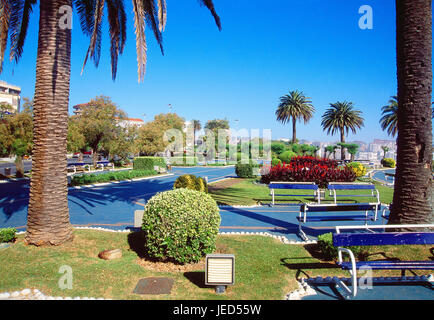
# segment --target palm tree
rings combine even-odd
[[[345,144],[345,136],[348,135],[349,129],[355,134],[357,128],[361,128],[364,124],[364,120],[362,116],[361,117],[362,112],[354,108],[353,103],[344,101],[346,102],[337,102],[333,104],[330,104],[330,108],[326,110],[322,117],[322,126],[324,131],[327,130],[327,134],[333,134],[338,131],[340,132],[340,142]],[[345,160],[345,148],[341,148],[341,160]]]
[[[66,155],[71,54],[71,30],[66,24],[62,28],[59,20],[64,12],[74,4],[78,14],[83,32],[90,37],[90,43],[83,66],[84,67],[89,56],[98,66],[100,56],[101,42],[101,28],[104,6],[107,7],[111,45],[110,49],[113,80],[116,76],[118,55],[122,54],[126,39],[126,17],[123,0],[60,0],[44,1],[40,0],[39,5],[39,32],[37,56],[34,107],[34,139],[32,157],[32,176],[30,186],[30,195],[28,211],[26,240],[27,244],[43,245],[47,244],[59,245],[73,238],[72,228],[69,220],[67,178],[67,160]],[[18,62],[23,50],[30,15],[38,0],[0,0],[0,72],[2,67],[9,34],[11,43],[10,50],[10,59]],[[162,33],[166,22],[166,7],[165,0],[132,0],[134,9],[139,82],[144,77],[146,62],[145,22],[150,26],[162,50]],[[220,20],[215,11],[212,0],[200,0],[211,12],[219,29],[221,29]],[[72,19],[66,13],[67,19]]]
[[[397,122],[398,126],[397,149],[397,165],[395,177],[394,195],[389,220],[389,224],[411,224],[432,223],[434,219],[434,192],[433,177],[431,172],[432,154],[432,111],[431,107],[432,95],[432,9],[431,0],[400,0],[396,2],[397,32],[397,63],[398,101]]]
[[[386,156],[387,152],[391,149],[389,147],[385,146],[381,146],[381,148],[383,151],[383,159],[387,157]]]
[[[277,117],[277,120],[285,124],[292,119],[293,129],[292,139],[292,143],[297,143],[296,134],[296,120],[303,120],[305,124],[313,117],[315,110],[309,97],[306,97],[301,91],[295,90],[297,91],[290,91],[288,95],[282,96],[280,99],[280,103],[275,113]]]
[[[398,100],[397,96],[392,96],[390,100],[388,105],[382,107],[382,117],[380,120],[380,122],[382,130],[387,130],[387,133],[391,136],[396,136],[398,128],[397,124],[398,118]],[[432,109],[432,113],[431,118],[434,119],[434,106]]]
[[[397,115],[398,105],[397,96],[392,96],[390,100],[388,105],[382,107],[382,117],[380,120],[380,122],[382,130],[387,130],[387,133],[391,136],[396,136],[398,127],[397,126]]]
[[[192,120],[193,129],[194,137],[194,147],[196,144],[196,132],[201,130],[202,129],[201,124],[202,123],[198,120]]]

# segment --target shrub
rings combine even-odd
[[[356,174],[357,178],[362,177],[366,175],[367,171],[366,167],[362,164],[357,162],[352,162],[346,165]]]
[[[325,259],[330,261],[338,259],[338,249],[333,244],[332,233],[327,233],[318,236],[318,240],[317,243],[321,252],[324,256]],[[343,247],[350,249],[356,257],[360,260],[365,260],[368,251],[368,247],[356,246],[352,246],[350,247]]]
[[[157,259],[161,261],[173,261],[183,264],[197,262],[206,254],[212,253],[215,249],[215,243],[218,233],[221,220],[218,207],[214,199],[207,193],[181,188],[179,189],[159,193],[150,199],[146,205],[144,212],[142,229],[145,237],[145,248],[151,258]]]
[[[272,142],[271,144],[271,148],[272,152],[277,153],[275,154],[280,154],[287,150],[287,148],[288,146],[282,142]]]
[[[189,189],[203,192],[208,193],[208,187],[206,182],[202,177],[198,177],[194,175],[188,174],[181,176],[177,178],[174,184],[174,189],[182,188],[186,188]]]
[[[278,158],[273,158],[271,164],[273,166],[275,166],[279,164],[282,164],[282,161]]]
[[[15,240],[17,230],[14,228],[4,228],[0,229],[0,243],[5,242],[11,242]]]
[[[138,157],[134,159],[133,164],[133,169],[138,170],[154,170],[154,166],[157,166],[165,168],[166,167],[166,163],[163,157]]]
[[[381,160],[381,163],[384,167],[395,168],[396,164],[395,160],[390,158],[385,158]]]
[[[114,172],[110,172],[98,174],[84,174],[72,177],[70,184],[72,186],[76,186],[97,183],[102,183],[112,181],[130,180],[135,178],[144,177],[157,174],[156,170],[136,170],[126,170]]]
[[[356,177],[355,173],[348,167],[339,167],[335,160],[315,158],[317,157],[304,156],[306,157],[296,157],[292,159],[290,163],[281,165],[279,164],[270,169],[269,173],[261,176],[261,182],[267,184],[273,181],[304,182],[314,182],[321,188],[326,188],[329,182],[351,182],[355,181]]]
[[[298,156],[297,155],[295,152],[289,150],[280,154],[278,157],[282,162],[287,163],[291,162],[291,159]]]
[[[248,164],[237,163],[235,167],[235,172],[239,178],[253,178],[257,176],[254,171],[256,170],[254,169],[259,167],[259,165],[252,162],[251,162]]]

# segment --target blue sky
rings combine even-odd
[[[221,18],[223,30],[219,32],[208,9],[199,6],[196,0],[167,0],[168,12],[166,29],[163,35],[165,53],[163,57],[149,28],[147,28],[148,52],[147,72],[143,83],[138,83],[135,39],[131,1],[125,0],[128,17],[127,43],[123,54],[119,59],[117,80],[113,82],[111,78],[108,29],[105,23],[101,62],[98,69],[89,61],[82,76],[81,69],[89,41],[82,33],[78,18],[74,16],[72,52],[72,65],[70,103],[70,113],[73,105],[86,102],[97,95],[107,95],[132,117],[152,120],[154,115],[169,111],[168,104],[172,104],[173,110],[187,120],[198,119],[203,123],[214,118],[227,118],[236,129],[272,129],[273,138],[291,138],[292,130],[289,124],[284,125],[276,121],[275,113],[280,97],[292,90],[300,90],[310,97],[316,109],[316,113],[308,125],[298,124],[298,139],[337,141],[339,136],[328,136],[321,130],[321,116],[332,102],[350,100],[362,111],[365,118],[365,127],[354,137],[351,133],[347,139],[370,142],[375,138],[390,139],[381,129],[378,122],[381,115],[381,109],[396,92],[395,0],[275,0],[266,2],[257,0],[214,0],[216,9]],[[22,97],[33,97],[34,91],[38,22],[39,15],[36,9],[32,17],[22,59],[16,66],[6,60],[1,79],[22,87]],[[358,12],[361,5],[370,5],[373,10],[373,30],[360,30],[358,23],[361,16]]]

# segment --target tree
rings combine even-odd
[[[397,96],[392,96],[390,100],[388,105],[382,107],[382,116],[380,120],[380,123],[382,130],[386,131],[387,129],[387,133],[394,138],[397,134],[398,128],[397,121],[398,123],[398,100]],[[432,109],[432,113],[431,118],[434,119],[434,106]]]
[[[381,148],[383,151],[383,159],[386,158],[386,154],[390,149],[389,147],[385,146],[381,146]]]
[[[280,103],[275,113],[278,121],[282,122],[284,124],[288,122],[292,119],[293,130],[292,139],[293,144],[297,143],[296,132],[296,124],[297,120],[303,120],[305,124],[313,117],[315,110],[309,97],[306,97],[303,92],[297,91],[290,91],[288,95],[282,96],[280,99]]]
[[[396,136],[398,127],[397,126],[397,117],[398,105],[397,96],[392,96],[390,100],[388,105],[382,107],[382,116],[380,120],[380,123],[382,130],[386,131],[387,129],[387,133],[391,136]]]
[[[341,147],[341,149],[346,149],[350,155],[350,162],[353,162],[355,159],[355,155],[357,154],[359,147],[359,145],[357,144],[337,143],[339,144],[337,145]]]
[[[396,169],[393,202],[390,213],[389,224],[411,224],[432,223],[434,219],[434,198],[433,177],[431,172],[432,158],[432,111],[431,107],[432,95],[432,8],[430,0],[398,0],[396,4],[397,27],[396,32],[397,38],[397,64],[398,100],[397,123],[398,130],[397,145],[397,165]]]
[[[355,135],[357,127],[360,129],[364,124],[364,120],[361,116],[362,112],[354,108],[353,103],[344,101],[346,102],[337,102],[333,104],[330,104],[330,108],[326,110],[322,117],[322,126],[324,131],[327,130],[327,134],[333,134],[338,131],[340,132],[340,142],[345,144],[345,136],[348,135],[350,129]],[[345,160],[345,148],[341,148],[341,160]]]
[[[80,133],[81,133],[84,138],[84,144],[80,144],[81,137],[78,135],[75,141],[77,149],[83,149],[86,145],[91,148],[93,155],[93,164],[96,168],[97,164],[99,151],[103,150],[105,145],[109,144],[113,140],[119,139],[123,130],[119,123],[126,118],[126,114],[115,104],[107,97],[101,96],[93,99],[88,103],[82,107],[82,112],[78,115],[71,116],[72,127]]]
[[[6,102],[0,102],[0,120],[4,119],[6,117],[11,114],[15,113],[15,108],[14,110],[13,106]]]
[[[141,154],[152,156],[159,152],[164,152],[166,148],[171,141],[164,141],[164,135],[168,130],[173,129],[179,130],[181,133],[184,127],[185,120],[177,115],[176,113],[168,113],[166,114],[160,114],[155,116],[153,121],[147,123],[143,126],[138,129],[138,134],[137,138],[135,142],[136,148]]]
[[[196,132],[201,130],[202,129],[201,122],[198,120],[192,120],[193,129],[194,141],[193,139],[194,143],[194,147],[196,144]]]
[[[36,245],[58,245],[73,239],[72,227],[69,220],[67,178],[67,161],[66,156],[70,73],[71,63],[71,23],[72,15],[67,8],[72,8],[73,1],[79,15],[83,32],[91,38],[84,65],[90,55],[96,66],[99,62],[101,43],[101,27],[104,5],[107,7],[111,45],[110,51],[113,80],[116,76],[118,55],[122,53],[126,39],[126,17],[123,0],[53,0],[39,2],[39,31],[36,68],[36,78],[34,102],[34,139],[32,159],[32,173],[25,242]],[[1,72],[9,34],[11,44],[10,59],[18,62],[22,54],[30,15],[37,0],[0,0],[0,72]],[[139,82],[144,78],[146,59],[145,22],[150,25],[159,44],[162,49],[162,38],[161,33],[166,23],[166,9],[165,0],[133,0],[134,11]],[[215,10],[212,0],[200,0],[211,12],[219,29],[221,29],[220,20]]]
[[[30,154],[32,150],[33,128],[33,124],[31,115],[24,113],[17,113],[5,117],[4,121],[0,122],[0,149],[2,153],[15,156],[16,174],[17,177],[24,177],[23,156]]]
[[[206,122],[205,129],[207,129],[213,131],[217,137],[218,131],[219,130],[227,130],[230,128],[229,125],[229,121],[226,119],[213,119],[215,120],[210,120]]]

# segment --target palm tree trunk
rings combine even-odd
[[[40,1],[39,37],[38,42],[34,107],[34,144],[32,156],[32,175],[30,187],[30,197],[28,211],[26,243],[37,245],[59,245],[73,238],[72,228],[69,220],[67,178],[67,160],[66,155],[68,116],[69,90],[71,51],[71,30],[59,28],[59,21],[62,15],[59,11],[60,7],[64,5],[72,6],[71,0],[54,0],[52,1]]]
[[[434,223],[434,199],[433,180],[431,172],[432,150],[431,92],[432,86],[432,18],[431,0],[396,0],[397,16],[397,68],[398,90],[398,128],[397,151],[397,166],[395,178],[395,188],[389,223],[394,224],[409,224]]]
[[[341,138],[341,143],[345,143],[345,133],[344,129],[342,129],[340,130]],[[345,149],[342,145],[341,148],[341,160],[345,160]]]
[[[292,118],[293,124],[293,129],[292,138],[292,142],[293,144],[297,143],[296,134],[296,118],[294,117]]]

